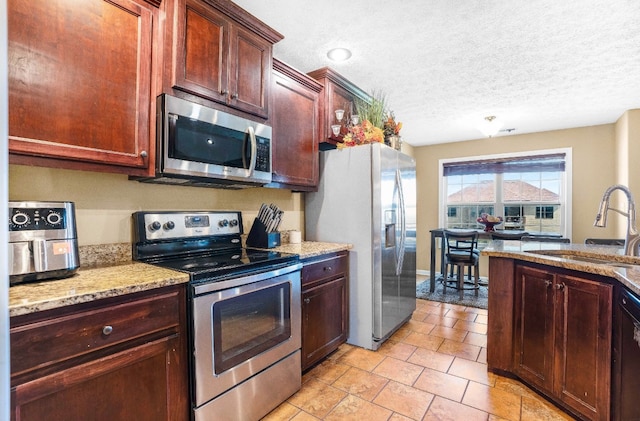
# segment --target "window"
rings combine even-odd
[[[482,227],[475,221],[484,213],[503,217],[504,221],[497,229],[552,233],[566,235],[570,232],[569,207],[567,201],[569,180],[567,168],[571,149],[557,151],[542,151],[525,154],[468,158],[461,160],[441,161],[442,181],[441,192],[445,193],[442,198],[441,226],[449,228],[477,229]]]

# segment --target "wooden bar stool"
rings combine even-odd
[[[464,281],[465,267],[472,267],[474,271],[474,287],[476,296],[478,295],[479,281],[479,255],[473,251],[477,250],[478,236],[477,231],[460,231],[444,230],[445,250],[445,274],[449,273],[449,269],[457,268],[456,280],[460,298],[462,301],[464,294]],[[443,279],[444,289],[443,291],[446,295],[447,285],[447,279]]]

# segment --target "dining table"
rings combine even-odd
[[[441,279],[445,279],[445,265],[444,263],[445,255],[444,251],[440,253],[440,269],[438,274],[436,270],[436,254],[437,253],[436,242],[439,237],[440,241],[440,250],[443,251],[445,247],[444,238],[444,234],[445,228],[439,228],[430,230],[431,237],[430,244],[430,293],[435,291],[436,282]],[[465,231],[463,232],[473,231],[478,232],[478,240],[491,240],[493,231],[486,231],[483,229],[461,229],[447,228],[447,230],[456,231]],[[505,231],[511,234],[525,234],[526,231],[512,230]],[[535,235],[530,232],[526,232],[529,235]],[[501,230],[497,230],[494,232],[502,232]]]

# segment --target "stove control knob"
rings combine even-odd
[[[157,221],[155,221],[151,223],[149,227],[150,231],[156,231],[160,229],[161,227],[161,223]]]
[[[224,219],[219,221],[218,225],[223,228],[228,226],[229,225],[229,221],[226,219]]]
[[[167,230],[171,230],[175,228],[175,223],[172,221],[167,221],[164,225],[164,229]]]
[[[19,226],[27,224],[29,221],[29,217],[26,213],[20,212],[16,212],[12,217],[12,221],[15,225]]]
[[[236,219],[234,219],[230,221],[230,226],[233,227],[237,226],[238,224],[238,220]]]

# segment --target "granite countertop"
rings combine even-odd
[[[320,242],[308,241],[304,241],[298,244],[284,243],[277,247],[269,249],[269,250],[287,253],[299,254],[301,260],[325,254],[333,253],[351,249],[353,245],[349,244]]]
[[[9,288],[9,316],[17,316],[60,307],[172,285],[189,282],[188,274],[134,261],[131,260],[131,243],[83,246],[79,249],[81,266],[74,276],[63,279],[21,284]],[[299,254],[301,259],[350,249],[351,245],[347,244],[312,242],[305,241],[300,244],[285,244],[269,250]]]
[[[74,276],[64,279],[22,284],[9,287],[9,310],[10,316],[14,316],[86,302],[104,298],[142,291],[170,285],[188,282],[189,278],[188,274],[162,268],[155,266],[137,262],[131,262],[109,266],[83,269],[82,266]]]
[[[608,246],[535,242],[526,242],[506,240],[493,240],[482,250],[481,254],[492,257],[502,257],[515,259],[605,276],[616,279],[634,293],[640,296],[640,257],[625,256],[623,248]],[[602,262],[588,261],[591,259],[603,260]]]

